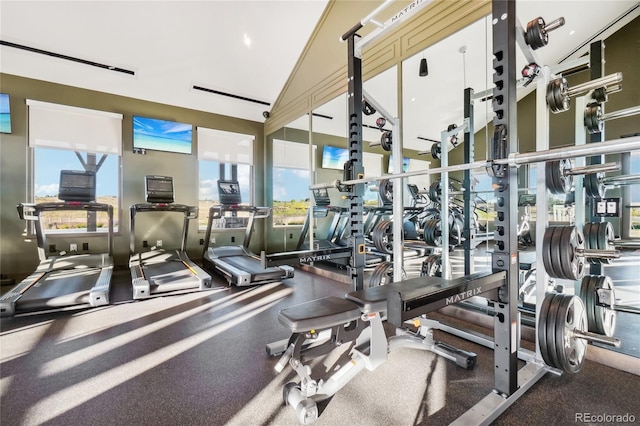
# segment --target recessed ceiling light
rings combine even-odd
[[[571,35],[575,34],[575,30],[571,30],[569,34],[570,35]]]
[[[247,47],[251,47],[251,42],[252,44],[251,38],[245,33],[243,37],[243,41],[244,43]]]
[[[411,100],[413,102],[415,102],[416,98],[414,97],[412,97]]]

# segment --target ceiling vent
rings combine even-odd
[[[134,71],[114,66],[78,58],[53,52],[10,42],[0,40],[0,45],[14,48],[30,52],[44,55],[73,62],[79,63],[116,72],[118,72],[130,75],[135,75]]]
[[[235,99],[267,106],[272,105],[268,102],[263,101],[242,96],[234,94],[224,92],[199,86],[194,85],[191,87],[195,90],[203,91],[209,93],[229,97]]]

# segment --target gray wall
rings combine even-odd
[[[263,123],[255,122],[119,96],[4,74],[0,74],[0,90],[11,95],[12,134],[1,134],[0,153],[0,219],[0,272],[11,277],[19,277],[32,271],[38,262],[35,240],[26,241],[24,236],[25,222],[20,220],[16,212],[16,204],[27,201],[28,167],[29,150],[27,146],[27,108],[24,99],[31,99],[123,114],[122,197],[123,213],[120,218],[120,229],[114,241],[115,260],[117,265],[126,265],[128,261],[129,233],[128,206],[144,201],[144,176],[148,174],[168,175],[174,178],[176,204],[198,205],[198,179],[197,138],[194,131],[194,150],[192,155],[147,151],[146,155],[132,154],[132,116],[137,115],[188,123],[198,126],[255,135],[254,156],[257,160],[254,169],[255,177],[263,176],[264,166],[261,160],[264,156]],[[162,238],[164,247],[180,247],[182,217],[178,214],[155,217],[154,226],[140,216],[140,226],[136,220],[136,238],[154,241]],[[191,222],[188,243],[188,251],[191,258],[200,259],[202,250],[198,240],[204,237],[204,232],[198,232],[196,222]],[[56,237],[50,241],[63,248],[71,242],[89,242],[90,249],[99,249],[105,245],[99,237],[77,237],[72,238]],[[257,178],[255,184],[255,199],[258,204],[263,203],[265,190],[263,179]],[[252,245],[261,246],[264,228],[260,224],[254,235]],[[242,238],[243,233],[227,233],[218,240],[218,244],[233,235]]]

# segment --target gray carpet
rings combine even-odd
[[[294,378],[290,368],[278,376],[273,369],[277,359],[268,358],[265,344],[288,337],[286,329],[277,321],[277,312],[284,307],[330,295],[341,296],[348,290],[345,285],[298,270],[295,278],[284,283],[250,288],[227,288],[220,279],[218,289],[131,302],[127,269],[115,272],[114,305],[101,308],[2,319],[0,341],[0,422],[3,426],[44,424],[57,425],[298,425],[293,410],[282,405],[282,386]],[[387,362],[374,371],[364,371],[322,406],[318,425],[384,425],[449,424],[492,390],[493,382],[493,354],[491,350],[437,331],[435,337],[479,355],[474,370],[464,370],[428,352],[404,349],[391,353]],[[587,361],[580,374],[558,377],[548,374],[499,418],[495,424],[536,424],[559,425],[574,423],[576,413],[633,415],[640,421],[640,377]],[[329,358],[317,362],[317,368],[326,368],[339,361]],[[456,320],[436,314],[437,318],[456,325]]]

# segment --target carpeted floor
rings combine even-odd
[[[299,270],[291,281],[250,288],[228,288],[216,277],[220,285],[217,289],[132,302],[128,270],[119,270],[114,273],[113,305],[101,308],[34,315],[2,319],[0,341],[0,421],[3,426],[47,424],[54,425],[298,425],[294,412],[282,403],[283,384],[296,379],[290,368],[277,375],[273,369],[277,360],[266,355],[265,344],[288,337],[287,330],[278,322],[277,313],[284,307],[329,295],[342,296],[348,289],[346,285]],[[374,371],[363,371],[327,402],[322,404],[318,425],[384,425],[449,424],[493,389],[493,351],[436,330],[436,338],[479,355],[474,370],[465,370],[429,352],[402,348],[391,353],[387,362]],[[640,422],[640,377],[587,361],[579,374],[559,377],[548,374],[513,404],[494,424],[536,424],[559,425],[573,423],[579,415],[632,415]],[[487,333],[491,332],[470,324],[435,314],[435,319]],[[317,369],[336,365],[341,359],[318,359]]]

